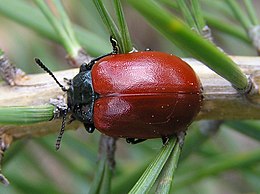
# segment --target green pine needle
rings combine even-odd
[[[73,42],[67,33],[66,29],[64,27],[55,16],[54,16],[49,8],[45,2],[41,0],[34,0],[40,9],[52,26],[58,35],[58,36],[60,39],[60,41],[63,45],[66,50],[69,54],[69,55],[74,57],[78,55],[78,51],[80,50],[80,46],[77,43]],[[63,12],[63,18],[65,14]],[[66,23],[68,23],[67,21]]]
[[[225,1],[228,6],[229,6],[232,11],[234,15],[237,19],[242,25],[246,31],[252,27],[253,27],[253,25],[249,18],[244,12],[241,8],[238,2],[233,0],[227,0]]]
[[[63,27],[66,31],[67,35],[71,42],[72,46],[79,49],[80,47],[80,46],[75,36],[75,34],[71,23],[66,11],[63,6],[61,1],[59,0],[54,0],[53,2],[57,9],[60,15],[60,21],[59,19],[60,23],[64,26]]]
[[[0,107],[0,124],[13,124],[17,125],[26,124],[30,124],[39,122],[48,121],[52,119],[54,115],[53,110],[54,112],[54,106],[50,105],[40,105],[42,106],[38,106],[18,107]]]
[[[103,176],[104,176],[105,166],[106,161],[105,157],[103,157],[99,160],[98,165],[94,179],[92,183],[89,191],[88,194],[94,194],[99,193],[102,182]]]
[[[247,91],[249,85],[248,80],[246,76],[239,68],[226,54],[222,52],[213,44],[194,33],[184,24],[178,19],[160,6],[154,1],[150,0],[137,1],[133,0],[129,0],[130,3],[158,30],[171,41],[180,47],[191,53],[194,57],[201,61],[213,70],[224,78],[231,82],[233,86],[243,92]]]
[[[127,53],[133,50],[133,46],[132,45],[130,36],[126,21],[124,15],[122,6],[120,0],[114,0],[114,5],[116,12],[119,25],[119,31],[121,35],[122,40],[123,52],[123,53]]]
[[[253,25],[259,25],[259,21],[254,7],[252,3],[252,0],[244,0],[244,5],[245,3],[246,10],[248,14],[249,18],[251,21]]]
[[[27,28],[32,30],[36,32],[41,36],[50,40],[58,43],[63,45],[61,38],[54,30],[42,13],[28,2],[12,0],[9,0],[1,4],[0,9],[0,14],[4,16],[9,19],[21,24]],[[111,51],[111,46],[108,41],[103,39],[96,34],[73,24],[73,29],[75,29],[76,36],[81,45],[88,51],[88,53],[94,56],[98,56]],[[18,11],[12,11],[14,10],[20,10]],[[31,14],[25,14],[29,12]]]
[[[171,187],[173,184],[174,177],[175,171],[177,168],[177,166],[179,158],[181,151],[181,146],[179,142],[177,140],[174,147],[174,148],[163,169],[157,181],[158,183],[156,190],[156,193],[165,194],[166,194],[170,193]]]
[[[119,48],[119,52],[122,53],[124,52],[120,49],[123,49],[124,48],[122,43],[122,39],[120,34],[118,28],[113,19],[105,7],[103,2],[101,1],[103,0],[93,0],[93,2],[95,5],[100,15],[103,22],[108,30],[110,35],[118,41]]]
[[[148,193],[154,184],[160,173],[167,160],[172,152],[173,149],[177,140],[175,139],[170,139],[168,143],[164,146],[162,148],[158,155],[157,155],[147,168],[143,174],[129,193],[129,194],[142,193]]]

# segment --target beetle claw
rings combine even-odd
[[[135,144],[140,143],[146,140],[146,139],[130,138],[126,138],[126,142],[131,144]]]
[[[169,137],[163,137],[161,138],[162,140],[163,145],[166,145],[168,143],[169,139]]]

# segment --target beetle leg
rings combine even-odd
[[[163,145],[166,145],[168,143],[169,139],[169,137],[163,137],[161,138],[162,140]]]
[[[88,63],[84,63],[81,65],[80,72],[88,70],[91,70],[94,64],[101,59],[107,56],[114,54],[113,52],[106,54],[93,59]]]
[[[88,133],[93,133],[95,129],[95,126],[92,124],[84,123],[84,126]]]
[[[126,138],[126,142],[131,144],[135,144],[140,143],[146,140],[147,139],[143,139],[131,138]]]
[[[119,46],[117,40],[112,36],[110,36],[110,43],[112,44],[113,50],[111,54],[118,54],[119,52]]]
[[[76,120],[76,118],[72,115],[70,115],[69,121],[66,123],[69,124]]]
[[[114,39],[111,35],[110,37],[110,41],[112,45],[113,49],[113,51],[109,53],[98,57],[93,59],[88,63],[84,63],[82,64],[80,69],[82,69],[79,71],[83,72],[81,71],[91,70],[94,64],[101,59],[105,57],[111,55],[120,53],[119,52],[119,47],[116,39]]]

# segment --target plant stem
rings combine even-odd
[[[98,163],[98,167],[97,167],[94,179],[92,182],[91,187],[88,193],[89,194],[94,194],[99,193],[99,192],[104,174],[106,162],[105,156],[101,158],[100,159]]]
[[[156,189],[156,193],[165,194],[170,193],[171,188],[174,178],[175,171],[177,168],[177,166],[181,151],[181,147],[180,142],[176,141],[174,148],[163,169],[157,181],[158,181],[158,184]]]
[[[105,163],[105,167],[104,172],[102,183],[100,187],[100,192],[98,193],[103,194],[110,194],[111,192],[111,185],[112,173],[111,168],[110,168],[108,163]]]
[[[190,28],[194,28],[198,33],[198,29],[197,27],[193,17],[186,3],[185,4],[185,0],[177,0],[178,6],[182,13],[184,18],[185,18],[186,22]]]
[[[152,187],[163,167],[170,155],[174,147],[176,140],[171,139],[166,145],[162,147],[161,151],[159,153],[150,164],[147,168],[143,174],[129,193],[129,194],[140,193],[148,193]]]
[[[62,41],[59,35],[57,34],[44,16],[39,9],[35,9],[35,7],[29,4],[29,2],[20,1],[12,0],[8,0],[0,5],[0,13],[4,16],[34,31],[40,35],[40,36],[56,42],[62,45]],[[76,36],[81,45],[93,56],[98,56],[111,51],[111,46],[108,41],[100,37],[96,34],[76,25],[74,25]],[[18,11],[12,11],[14,10],[20,10]],[[23,14],[25,13],[31,13],[29,14]],[[99,46],[102,45],[102,47]]]
[[[196,22],[197,25],[201,35],[202,33],[203,35],[202,31],[203,29],[206,25],[202,12],[200,5],[200,2],[197,0],[193,0],[189,1],[191,2],[191,8],[193,12],[193,17],[195,18]]]
[[[248,44],[251,44],[251,42],[246,33],[240,27],[233,24],[229,24],[224,22],[225,21],[221,21],[218,17],[210,15],[211,14],[206,14],[205,17],[208,24],[212,27],[233,37],[235,37],[239,39]]]
[[[203,89],[204,102],[200,113],[197,117],[197,120],[206,119],[260,119],[258,103],[260,105],[260,95],[258,90],[256,93],[248,94],[246,99],[243,95],[237,93],[237,91],[232,87],[230,83],[222,78],[205,66],[196,60],[192,59],[185,59],[186,62],[194,69],[201,81]],[[19,85],[21,86],[11,87],[0,83],[0,106],[21,106],[42,105],[48,103],[50,98],[54,98],[60,95],[65,95],[62,91],[58,89],[57,84],[51,79],[49,79],[49,74],[40,74],[36,75],[27,75],[29,79],[23,80]],[[260,67],[260,57],[242,57],[236,56],[232,58],[246,74],[255,80],[255,87],[260,89],[259,74],[257,74]],[[64,77],[71,79],[78,73],[78,68],[59,72],[54,72],[56,78],[64,84],[62,81]],[[245,101],[247,98],[249,101]]]
[[[79,49],[78,45],[74,45],[73,43],[67,34],[65,29],[63,28],[61,24],[55,17],[51,12],[50,10],[44,1],[40,0],[34,0],[35,2],[41,10],[42,12],[55,30],[59,37],[61,42],[68,53],[72,56],[77,56]]]
[[[122,42],[123,48],[123,52],[126,53],[127,53],[133,50],[133,48],[129,32],[126,21],[124,15],[122,6],[120,0],[114,0],[115,10],[116,10],[119,26],[119,30],[121,33]]]
[[[235,25],[233,24],[229,24],[219,18],[219,17],[207,12],[201,11],[200,15],[202,13],[209,26],[213,27],[217,29],[234,37],[236,37],[249,44],[251,43],[251,42],[246,33],[242,30],[241,30],[240,26]],[[217,7],[217,10],[219,10],[219,12],[224,12],[225,14],[230,10],[223,10],[224,7],[219,5],[220,3],[222,6],[222,3],[217,1],[210,1],[210,3],[213,7]],[[167,6],[169,6],[177,11],[178,8],[177,3],[169,0],[159,0]],[[203,2],[209,4],[209,2],[208,1],[204,2],[206,1]]]
[[[73,47],[78,48],[80,49],[81,47],[78,42],[75,36],[75,34],[69,18],[60,0],[54,0],[53,2],[55,5],[61,17],[60,20],[63,25],[63,27],[66,31],[67,35],[70,39],[71,43],[73,46]]]
[[[53,114],[54,108],[52,105],[44,105],[42,106],[34,106],[28,107],[30,106],[20,107],[9,107],[11,106],[5,107],[1,106],[0,109],[0,123],[3,124],[17,124],[19,125],[24,124],[28,124],[40,122],[47,121],[51,120],[53,118]]]
[[[118,42],[119,48],[119,52],[122,53],[123,45],[121,36],[117,27],[115,23],[107,10],[102,2],[102,0],[93,0],[94,3],[100,15],[102,20],[109,32],[110,36],[113,36]]]

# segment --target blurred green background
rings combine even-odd
[[[245,122],[224,122],[215,135],[208,137],[201,135],[199,123],[194,123],[188,133],[183,154],[176,175],[176,184],[175,193],[209,193],[213,194],[226,193],[232,194],[241,193],[260,193],[260,163],[257,155],[253,150],[259,149],[260,121],[247,121]],[[56,152],[54,147],[56,134],[52,134],[45,137],[17,141],[6,153],[3,165],[3,172],[9,180],[11,184],[7,187],[0,185],[0,193],[10,194],[31,193],[59,193],[70,194],[75,193],[79,194],[87,193],[94,176],[97,163],[98,144],[100,134],[96,130],[94,134],[89,134],[83,129],[76,131],[66,131],[62,143],[61,151]],[[65,58],[66,53],[62,47],[54,42],[36,33],[31,29],[9,18],[1,11],[4,6],[5,2],[0,0],[0,47],[16,65],[28,73],[37,73],[42,71],[33,62],[34,56],[44,59],[46,65],[54,70],[69,69]],[[140,176],[150,161],[161,148],[161,140],[151,140],[135,145],[130,145],[120,139],[117,143],[116,162],[116,169],[112,181],[112,193],[127,193]],[[190,57],[187,53],[176,47],[154,29],[130,6],[124,1],[124,9],[130,33],[136,48],[141,51],[147,48],[172,53],[181,57]],[[109,36],[91,0],[83,0],[81,1],[64,1],[65,7],[73,23],[96,35],[103,44],[97,45],[99,49],[86,48],[92,57],[110,52]],[[257,56],[256,51],[247,40],[233,36],[217,28],[209,19],[208,24],[211,28],[215,43],[230,55]],[[216,1],[202,0],[202,5],[204,13],[207,17],[211,16],[229,25],[238,28],[247,37],[242,28],[222,1]],[[246,135],[239,128],[249,131],[251,126],[258,131],[253,138]],[[195,141],[192,147],[185,151],[185,146]],[[30,1],[20,1],[34,5],[34,11],[38,11],[36,6]],[[169,8],[172,12],[181,17],[179,12],[172,8]],[[13,11],[29,15],[21,10],[13,8]],[[254,4],[256,8],[260,6],[260,2],[255,0]],[[60,126],[52,126],[58,129]]]

